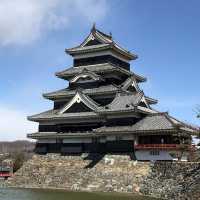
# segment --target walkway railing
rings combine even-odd
[[[14,174],[7,172],[6,173],[0,172],[0,173],[0,177],[3,178],[1,177],[6,178],[10,177]]]
[[[138,144],[133,147],[136,149],[166,149],[171,150],[176,149],[180,149],[184,147],[184,148],[188,148],[188,150],[190,150],[195,147],[192,145],[176,144]]]

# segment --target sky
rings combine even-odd
[[[1,93],[0,98],[0,141],[21,139],[25,139],[27,133],[36,132],[38,124],[36,123],[27,121],[26,117],[41,112],[51,109],[53,105],[51,101],[43,99],[42,93],[49,92],[67,87],[67,82],[55,77],[54,73],[60,71],[72,66],[72,58],[65,53],[63,49],[73,47],[81,43],[89,33],[93,23],[95,22],[98,29],[107,33],[111,32],[115,41],[128,50],[138,55],[140,57],[131,63],[131,69],[138,74],[147,77],[147,82],[140,84],[146,95],[159,100],[158,105],[153,107],[163,112],[168,111],[170,115],[189,123],[200,125],[200,121],[196,117],[195,109],[200,103],[199,79],[200,71],[200,14],[199,9],[200,5],[200,1],[196,0],[185,1],[179,0],[167,0],[165,1],[155,0],[54,0],[0,0],[0,89]]]

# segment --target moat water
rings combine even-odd
[[[51,200],[154,200],[154,198],[138,196],[132,195],[133,194],[128,195],[113,193],[96,193],[76,192],[69,192],[58,190],[50,190],[30,189],[8,189],[0,188],[0,200]]]

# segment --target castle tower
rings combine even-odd
[[[123,48],[113,40],[112,36],[104,33],[98,30],[93,26],[90,33],[82,43],[74,48],[66,49],[65,52],[73,57],[73,66],[61,72],[56,73],[56,77],[69,81],[69,86],[61,90],[45,94],[43,94],[44,98],[48,99],[54,102],[54,109],[28,117],[29,120],[39,122],[39,131],[28,135],[28,137],[37,140],[35,152],[40,153],[60,153],[65,154],[89,152],[90,153],[135,153],[137,159],[142,160],[153,160],[155,159],[170,160],[173,158],[169,155],[169,151],[173,150],[178,151],[179,146],[183,141],[189,145],[191,142],[191,135],[195,130],[191,127],[173,118],[166,113],[161,113],[151,108],[152,104],[156,104],[157,100],[146,96],[139,86],[140,83],[146,81],[146,78],[142,76],[130,71],[130,61],[137,59],[137,55],[131,53]]]

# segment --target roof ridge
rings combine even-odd
[[[88,100],[94,104],[98,107],[100,107],[100,104],[95,101],[86,94],[82,93],[83,96]]]
[[[154,98],[150,97],[147,95],[145,95],[145,98],[149,99],[156,102],[157,104],[158,102],[158,100]]]
[[[128,96],[129,96],[134,98],[134,96],[137,103],[138,99],[138,98],[142,98],[142,97],[141,93],[139,93],[135,94],[135,95],[126,91],[123,90],[117,91],[115,97],[111,103],[106,106],[111,107],[116,103],[121,100],[118,99]],[[126,105],[131,105],[135,107],[138,105],[134,103],[134,100],[133,102],[130,98],[128,101],[130,103]],[[125,102],[122,103],[125,104]]]
[[[171,118],[179,123],[181,124],[179,125],[182,125],[184,127],[191,128],[196,130],[199,129],[191,125],[186,122],[182,122],[184,121],[179,120],[172,116],[168,114],[168,117]]]
[[[72,48],[68,48],[70,49],[74,49],[79,47],[83,47],[83,44],[88,40],[92,33],[93,38],[94,37],[96,37],[94,36],[99,37],[95,34],[98,33],[107,39],[111,40],[112,42],[112,36],[110,35],[108,35],[105,33],[96,28],[96,24],[94,23],[90,31],[90,32],[81,44],[79,44],[79,45]],[[97,40],[99,39],[97,38],[96,38]]]
[[[184,128],[185,124],[174,118],[169,115],[167,111],[165,114],[165,117],[171,122],[174,127],[178,128],[182,125]],[[172,118],[178,122],[179,123],[181,124],[177,124],[170,118]]]
[[[173,120],[170,119],[171,116],[169,116],[168,112],[160,112],[156,113],[152,113],[147,116],[153,116],[160,115],[161,117],[161,115],[165,117],[175,128],[179,127],[179,125],[174,123]],[[174,119],[176,120],[175,117]],[[178,121],[178,120],[177,119],[177,121]],[[179,123],[180,123],[180,122],[179,121]]]
[[[90,49],[91,46],[80,46],[82,45],[70,48],[66,48],[65,50],[66,54],[67,52],[75,50],[79,48],[84,48],[82,49],[86,48],[84,49]],[[92,45],[94,49],[94,47],[101,47],[102,45],[102,47],[111,45],[111,43],[101,43],[103,44],[98,44]]]
[[[85,98],[89,101],[90,101],[98,106],[100,105],[97,103],[91,98],[86,94],[85,94],[81,91],[83,91],[83,88],[79,87],[77,87],[76,92],[74,96],[78,93],[78,94],[84,98]]]
[[[144,94],[143,90],[139,90],[141,91],[137,92],[138,98],[140,98],[137,104],[135,105],[138,106],[144,96]],[[140,96],[139,97],[139,95],[140,95]]]
[[[160,115],[164,115],[168,112],[161,112],[157,111],[159,112],[153,113],[148,114],[148,116]]]
[[[102,35],[104,39],[105,36],[105,39],[109,39],[110,41],[109,43],[110,45],[120,49],[120,50],[125,52],[129,54],[132,54],[132,53],[124,48],[117,44],[118,43],[114,41],[112,37],[112,35],[109,35],[95,28],[97,27],[93,26],[92,29],[91,33],[94,35],[94,34],[98,34],[99,33],[101,37]],[[135,58],[135,59],[139,57],[138,56],[134,54],[133,54]],[[98,38],[98,35],[97,36]]]
[[[98,29],[95,28],[95,30],[104,36],[110,38],[108,39],[112,39],[112,36],[107,34],[103,32]]]

